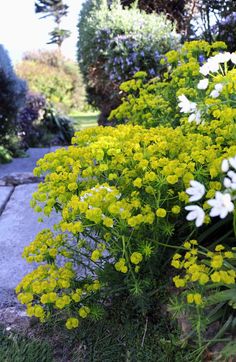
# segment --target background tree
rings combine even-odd
[[[15,72],[10,59],[7,52],[4,47],[0,43],[0,162],[4,160],[3,154],[4,150],[9,151],[11,156],[16,155],[18,151],[16,121],[17,115],[20,109],[24,105],[27,89],[26,82],[19,78],[18,77]]]
[[[71,33],[69,30],[63,29],[61,27],[61,21],[63,17],[67,15],[68,11],[68,5],[64,4],[62,0],[38,0],[36,1],[35,2],[35,12],[41,14],[45,14],[41,17],[43,18],[50,17],[50,16],[54,18],[54,21],[56,25],[54,29],[49,33],[50,37],[50,41],[46,44],[57,44],[58,48],[60,49],[63,42],[63,41],[69,37]]]
[[[48,102],[52,103],[57,110],[63,113],[68,113],[73,110],[83,109],[85,102],[85,88],[83,84],[82,77],[79,71],[77,64],[71,60],[65,58],[61,53],[56,50],[52,51],[42,51],[28,52],[23,55],[22,61],[17,64],[16,67],[17,74],[23,79],[27,80],[30,90],[33,92],[39,93],[44,95]]]

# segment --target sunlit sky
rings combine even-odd
[[[21,58],[23,53],[32,50],[45,49],[49,50],[57,47],[54,45],[49,45],[45,44],[49,41],[49,37],[48,33],[54,28],[54,22],[50,18],[40,19],[40,14],[35,14],[34,7],[34,0],[0,0],[0,42],[8,51],[12,61],[15,65]],[[81,8],[81,4],[86,0],[66,0],[64,1],[69,7],[69,11],[68,16],[64,18],[62,25],[64,29],[69,29],[72,33],[70,38],[64,41],[62,48],[62,52],[69,58],[76,59],[76,53],[77,31],[76,27],[78,20],[78,15]]]

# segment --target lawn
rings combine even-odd
[[[72,113],[70,116],[74,122],[74,127],[76,131],[85,129],[86,128],[97,126],[97,121],[99,113],[97,112],[75,112],[77,113]]]

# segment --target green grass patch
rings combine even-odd
[[[94,127],[98,125],[97,122],[99,113],[97,112],[76,112],[78,113],[74,113],[70,114],[70,118],[73,120],[73,124],[76,131],[82,130],[90,127]]]
[[[46,362],[53,362],[53,354],[51,349],[48,343],[44,341],[37,339],[33,339],[21,336],[14,332],[6,332],[3,327],[0,326],[0,362]]]

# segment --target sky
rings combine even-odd
[[[54,28],[54,22],[50,18],[40,19],[40,14],[35,14],[34,7],[34,0],[0,0],[0,43],[7,49],[13,64],[15,64],[20,61],[24,52],[41,49],[48,50],[57,48],[55,45],[49,45],[45,44],[49,41],[49,37],[48,33]],[[69,7],[68,16],[63,20],[62,27],[71,31],[71,36],[69,39],[65,40],[62,46],[62,53],[68,58],[76,60],[77,25],[78,19],[78,15],[81,8],[81,4],[86,0],[66,0],[64,1]]]

